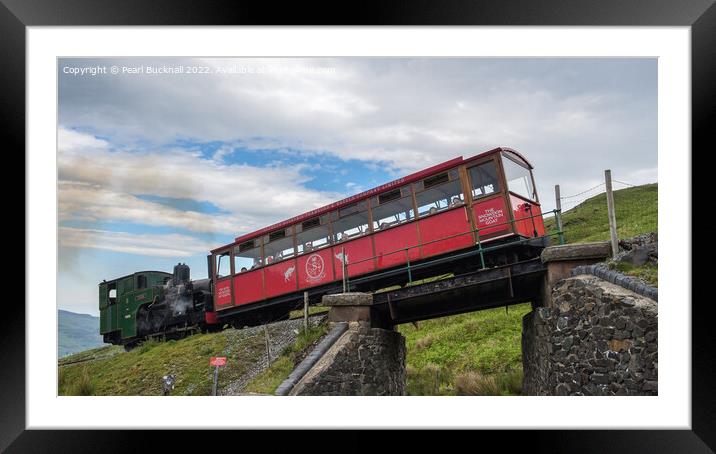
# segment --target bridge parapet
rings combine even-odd
[[[553,307],[551,289],[560,280],[571,277],[571,270],[578,266],[589,265],[601,262],[611,256],[611,246],[609,241],[596,242],[559,245],[546,247],[541,254],[540,259],[547,267],[542,295],[542,305],[548,307]]]

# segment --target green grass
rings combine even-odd
[[[72,395],[80,393],[95,395],[162,395],[162,376],[173,373],[176,377],[175,388],[170,395],[210,395],[213,378],[213,368],[208,364],[211,356],[227,356],[227,365],[220,369],[219,385],[237,379],[246,372],[249,366],[265,354],[265,339],[263,333],[248,335],[245,330],[229,329],[219,333],[194,335],[182,340],[165,342],[149,341],[127,353],[116,347],[107,347],[66,357],[59,362],[58,387],[59,395]],[[70,364],[70,362],[93,357],[99,357],[94,360]]]
[[[269,366],[266,370],[250,381],[244,389],[245,393],[273,394],[276,389],[289,375],[294,370],[294,364],[288,356],[280,356],[276,361]]]
[[[520,395],[522,388],[522,368],[509,371],[491,374],[483,374],[476,372],[468,372],[457,375],[455,379],[455,390],[457,395],[488,396],[515,395]]]
[[[400,326],[399,331],[407,338],[407,393],[413,395],[520,395],[522,375],[521,352],[521,318],[531,310],[529,303],[510,307],[506,315],[504,308],[483,311],[420,322],[417,330],[410,324]],[[621,239],[657,230],[658,184],[653,184],[614,191],[618,234]],[[605,193],[589,199],[563,214],[563,225],[566,241],[574,243],[606,240],[610,238]],[[656,286],[658,271],[657,267],[649,265],[637,268],[619,264],[620,270],[627,274],[639,277]],[[547,230],[551,232],[556,231],[554,220],[550,219],[545,221]]]
[[[273,394],[278,386],[286,379],[296,366],[305,356],[317,341],[327,332],[328,328],[327,324],[322,324],[299,334],[295,343],[284,350],[281,354],[266,370],[250,381],[244,389],[244,392],[250,393]]]
[[[117,354],[124,352],[124,349],[119,346],[107,345],[105,346],[88,350],[67,356],[61,357],[58,362],[59,365],[65,365],[84,362],[90,360],[96,359],[109,358]]]
[[[628,238],[639,234],[658,231],[658,184],[650,184],[614,191],[614,200],[616,215],[617,230],[619,238]],[[577,243],[606,240],[610,240],[606,194],[601,194],[586,200],[582,203],[564,212],[562,216],[563,229],[565,233],[565,241],[569,243]],[[556,231],[554,218],[545,221],[545,226],[548,231]]]
[[[614,200],[618,235],[619,239],[632,237],[643,233],[658,232],[658,184],[650,184],[614,191]],[[587,200],[573,208],[563,213],[563,226],[566,242],[575,243],[606,240],[610,240],[607,212],[606,194],[600,194]],[[648,264],[638,268],[626,263],[620,263],[612,266],[625,274],[639,278],[651,285],[658,286],[658,267]],[[545,226],[551,231],[556,230],[554,219],[546,220]]]
[[[417,330],[412,324],[399,325],[399,330],[406,338],[407,352],[407,392],[411,395],[452,395],[457,394],[456,380],[461,376],[469,373],[494,376],[521,374],[521,318],[531,310],[530,304],[519,304],[506,309],[500,308],[419,322]],[[505,394],[516,394],[515,390],[504,386]]]
[[[413,395],[512,395],[521,393],[521,318],[530,311],[529,303],[510,307],[507,314],[503,308],[482,311],[420,322],[418,330],[411,324],[399,326],[399,331],[407,338],[407,393]],[[240,376],[265,353],[264,334],[248,336],[237,330],[227,330],[220,333],[196,335],[180,341],[151,342],[125,354],[120,347],[103,347],[60,359],[58,382],[60,395],[81,394],[104,395],[161,395],[161,377],[172,372],[177,376],[173,395],[206,395],[210,393],[213,370],[208,364],[210,356],[228,356],[228,363],[220,372],[220,385]],[[652,184],[614,192],[619,236],[624,238],[657,230],[657,184]],[[562,214],[567,242],[585,242],[609,239],[605,194],[601,194]],[[244,391],[270,395],[293,369],[310,347],[327,329],[326,325],[305,335],[301,335],[294,346],[287,348],[268,369],[251,381]],[[640,277],[656,286],[658,268],[648,266],[631,269],[621,264],[624,273]],[[546,227],[554,232],[554,220],[546,220]],[[323,310],[312,306],[311,312]],[[442,276],[415,283],[446,277]],[[302,311],[296,311],[296,316],[302,315]]]

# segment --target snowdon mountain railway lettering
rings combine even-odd
[[[304,292],[308,292],[310,304],[318,303],[323,295],[341,292],[345,274],[351,290],[368,292],[444,273],[462,273],[537,257],[548,243],[530,163],[517,151],[502,146],[468,158],[459,157],[295,217],[235,238],[233,242],[212,250],[207,258],[208,279],[191,281],[188,265],[176,265],[173,274],[151,271],[102,282],[99,289],[100,322],[105,341],[130,347],[150,336],[181,336],[196,330],[219,330],[226,326],[247,326],[288,318],[290,311],[302,305]]]

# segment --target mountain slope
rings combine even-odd
[[[219,378],[219,395],[234,395],[242,393],[245,384],[278,359],[281,353],[302,338],[303,319],[295,319],[273,323],[269,325],[240,329],[227,329],[217,333],[198,334],[179,340],[170,340],[165,342],[149,341],[128,352],[117,346],[107,346],[62,358],[59,362],[58,387],[59,395],[162,395],[162,376],[173,374],[176,380],[171,395],[211,395],[214,369],[208,364],[211,357],[222,356],[227,358],[226,366],[221,367]],[[311,328],[322,326],[326,317],[321,315],[309,318]],[[269,362],[266,341],[267,332],[271,357]]]
[[[103,342],[102,337],[99,333],[99,318],[86,314],[79,314],[63,310],[58,310],[58,353],[60,357],[90,349],[102,346]]]
[[[614,191],[614,200],[618,237],[621,239],[635,236],[639,234],[658,231],[658,184],[656,183]],[[563,212],[563,229],[565,233],[565,239],[568,243],[597,241],[610,239],[606,195],[603,193],[585,200],[580,204]],[[546,228],[550,231],[556,231],[554,220],[550,219],[545,222]]]
[[[161,377],[168,373],[177,374],[177,380],[173,395],[206,395],[211,391],[212,370],[208,365],[209,357],[218,355],[230,358],[220,375],[220,394],[250,390],[270,393],[291,371],[290,354],[276,357],[286,346],[294,343],[301,325],[299,320],[294,328],[279,330],[277,324],[267,327],[272,340],[286,337],[280,346],[272,347],[273,366],[268,369],[263,328],[224,331],[220,333],[196,335],[183,340],[148,344],[125,354],[120,347],[108,347],[64,358],[60,362],[59,386],[60,394],[139,395],[157,395],[161,393]],[[407,338],[407,390],[410,395],[499,394],[520,394],[521,378],[521,318],[532,309],[529,304],[519,304],[506,309],[500,308],[419,322],[417,327],[411,324],[401,325],[398,330]],[[620,239],[657,230],[658,185],[654,184],[614,191]],[[566,240],[570,242],[605,240],[610,237],[606,211],[606,198],[602,193],[565,212],[563,217]],[[554,232],[553,221],[547,221],[548,226]]]
[[[510,307],[508,311],[500,308],[419,322],[419,330],[408,324],[398,327],[407,340],[407,392],[414,395],[459,394],[466,392],[459,385],[471,376],[478,376],[488,383],[497,382],[497,386],[485,392],[481,390],[478,394],[515,394],[518,387],[510,384],[521,376],[521,318],[531,310],[529,303]],[[614,191],[618,237],[625,238],[658,230],[658,184],[650,184]],[[610,238],[607,210],[606,195],[601,194],[586,200],[563,214],[563,226],[566,242],[571,243],[606,240]],[[556,231],[553,219],[544,221],[549,232]],[[557,244],[555,236],[551,243]]]

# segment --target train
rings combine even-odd
[[[250,326],[285,319],[308,298],[310,304],[319,303],[323,295],[349,290],[372,292],[392,286],[403,286],[418,280],[447,273],[457,274],[534,258],[549,244],[531,164],[522,154],[512,148],[498,147],[467,158],[461,156],[255,231],[235,237],[234,241],[209,251],[207,258],[207,279],[192,280],[187,264],[178,263],[172,272],[143,271],[99,283],[100,332],[106,343],[123,345],[128,349],[152,336],[177,337],[200,331],[215,331],[230,327]]]

